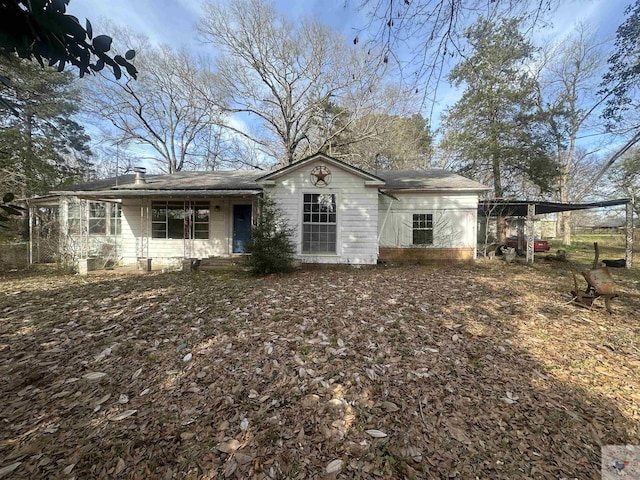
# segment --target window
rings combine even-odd
[[[77,199],[70,199],[68,203],[67,213],[68,217],[68,235],[77,235],[86,234],[99,236],[112,235],[117,236],[121,234],[122,212],[121,206],[117,203],[105,202],[94,202],[80,201]]]
[[[110,204],[110,210],[109,227],[110,235],[121,235],[121,222],[122,210],[120,204]]]
[[[303,203],[303,230],[302,253],[336,253],[337,222],[336,221],[336,194],[304,194]]]
[[[210,209],[208,203],[193,203],[193,233],[192,238],[197,239],[209,239],[209,223]]]
[[[170,202],[154,202],[152,205],[152,238],[163,239],[209,239],[209,229],[210,207],[208,202]]]
[[[81,232],[81,205],[79,201],[70,200],[68,204],[68,235],[79,235]]]
[[[98,202],[89,202],[89,234],[96,235],[106,235],[106,204]]]
[[[433,218],[432,214],[413,214],[413,245],[433,245]]]
[[[166,203],[161,204],[153,202],[152,207],[152,238],[167,238],[167,207]]]

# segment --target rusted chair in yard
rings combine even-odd
[[[609,271],[608,267],[594,268],[581,272],[587,283],[587,288],[583,291],[579,288],[576,273],[572,271],[574,283],[574,291],[571,292],[574,298],[573,301],[578,304],[588,308],[592,308],[594,301],[598,298],[603,298],[607,312],[612,313],[610,305],[610,300],[618,296],[615,290],[615,282]]]

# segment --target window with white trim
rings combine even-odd
[[[336,253],[337,223],[336,194],[304,194],[303,198],[302,247],[302,253]]]
[[[193,211],[192,213],[193,217],[192,221],[193,229],[192,238],[197,239],[209,239],[209,233],[210,207],[208,203],[195,203],[192,205]]]
[[[81,201],[76,198],[71,198],[67,204],[67,227],[69,235],[75,235],[86,234],[98,236],[107,236],[105,235],[119,236],[121,232],[122,212],[121,205],[117,203],[105,202]]]
[[[107,209],[106,203],[101,202],[89,202],[88,228],[90,235],[106,235]]]
[[[122,214],[122,210],[120,204],[110,204],[109,207],[110,207],[109,228],[110,235],[121,235]]]
[[[209,231],[210,206],[208,202],[174,201],[167,201],[163,202],[153,202],[152,207],[152,238],[159,239],[209,239]]]
[[[433,245],[433,214],[413,214],[412,237],[412,245]]]

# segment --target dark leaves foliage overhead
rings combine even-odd
[[[81,77],[88,73],[101,70],[108,65],[117,79],[121,77],[121,67],[125,68],[131,77],[136,78],[138,69],[128,61],[136,56],[133,50],[128,51],[120,63],[109,55],[112,39],[105,35],[93,36],[93,29],[90,22],[86,20],[86,29],[77,18],[65,13],[70,0],[0,0],[0,55],[6,56],[16,53],[19,57],[37,61],[42,66],[56,66],[61,72],[68,63],[77,68]]]

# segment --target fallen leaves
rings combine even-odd
[[[514,404],[515,403],[519,400],[518,396],[509,391],[506,392],[506,397],[501,397],[501,400],[510,405]]]
[[[15,462],[11,464],[4,467],[0,468],[0,478],[4,478],[7,475],[11,473],[15,470],[20,466],[22,462]]]
[[[121,458],[118,458],[118,459],[114,472],[115,475],[118,475],[124,471],[126,465],[125,461]]]
[[[219,451],[228,454],[235,452],[239,447],[240,446],[240,442],[238,440],[234,439],[230,439],[230,440],[223,442],[219,443],[216,447]]]
[[[120,421],[125,419],[133,415],[138,411],[136,410],[126,410],[124,412],[110,416],[108,420],[115,421]]]
[[[372,437],[377,438],[382,438],[387,437],[387,434],[379,430],[375,429],[368,429],[370,430],[365,430],[365,434],[366,433]]]
[[[14,280],[11,289],[21,295],[0,295],[0,416],[4,424],[0,440],[0,477],[54,478],[65,473],[76,478],[232,478],[444,478],[453,474],[461,478],[590,477],[602,443],[639,443],[638,324],[628,321],[640,312],[638,300],[621,298],[614,315],[581,311],[577,320],[575,307],[566,305],[562,272],[506,266],[499,268],[461,265],[454,268],[411,267],[391,269],[304,271],[287,276],[254,279],[238,274],[59,277],[51,275]]]
[[[337,459],[332,461],[327,465],[325,470],[327,474],[331,474],[336,473],[341,471],[344,462],[339,459]]]

